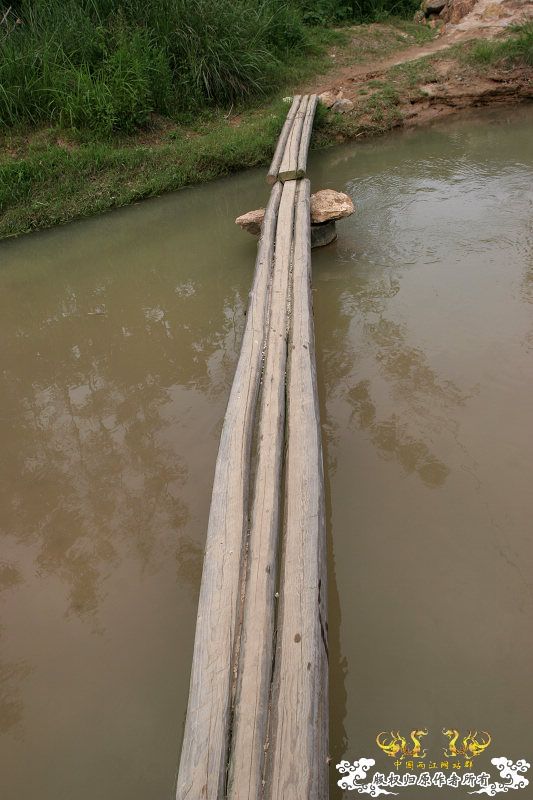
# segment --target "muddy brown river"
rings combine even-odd
[[[474,761],[474,771],[493,771],[491,757],[532,758],[533,552],[533,107],[493,113],[334,149],[311,157],[311,187],[347,190],[359,208],[356,215],[338,224],[338,242],[313,254],[315,319],[328,495],[332,797],[340,798],[334,765],[342,759],[373,758],[384,773],[395,765],[375,744],[377,733],[427,729],[425,765],[443,760],[444,729],[489,731],[492,745]],[[266,202],[264,170],[257,170],[60,228],[0,243],[1,400],[0,405],[0,798],[6,800],[171,800],[186,705],[203,547],[218,438],[238,351],[256,242],[232,224],[236,215]],[[436,800],[467,796],[467,789],[417,790],[398,790],[400,797]],[[515,798],[533,798],[532,783]]]

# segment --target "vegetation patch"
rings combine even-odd
[[[435,36],[435,31],[426,26],[398,18],[393,18],[386,24],[366,23],[347,29],[345,46],[336,51],[336,66],[346,66],[365,63],[377,59],[382,59],[407,47],[423,44],[432,40]]]
[[[467,59],[470,63],[482,65],[503,62],[512,65],[519,64],[533,66],[533,22],[529,22],[513,28],[509,37],[503,40],[482,40],[475,43],[467,52]]]
[[[199,0],[192,6],[184,0],[68,0],[22,0],[4,10],[0,1],[0,238],[54,225],[270,161],[288,107],[280,98],[293,92],[293,87],[333,66],[341,68],[400,50],[431,38],[434,33],[404,21],[333,28],[308,24],[305,2],[274,0]],[[354,111],[343,115],[318,108],[312,144],[315,148],[373,133],[381,133],[399,125],[442,78],[439,59],[458,61],[471,86],[489,63],[531,64],[532,24],[515,29],[508,40],[449,48],[444,52],[404,63],[351,86]],[[223,32],[217,17],[225,21]]]
[[[419,98],[422,93],[420,89],[421,84],[429,83],[437,79],[435,65],[438,55],[426,57],[390,68],[380,79],[374,78],[366,81],[357,87],[357,94],[354,111],[350,114],[341,115],[329,112],[319,116],[315,125],[316,130],[314,140],[315,146],[324,147],[344,139],[352,139],[371,133],[384,133],[402,122],[404,105],[412,98]]]
[[[304,20],[308,24],[320,25],[350,23],[362,23],[370,21],[383,21],[393,15],[400,17],[412,18],[415,12],[419,7],[419,0],[299,0],[298,4],[302,12]]]
[[[260,113],[248,113],[238,126],[232,126],[223,117],[211,122],[208,132],[192,135],[183,129],[175,129],[155,146],[145,145],[127,146],[117,143],[90,141],[67,148],[63,143],[30,144],[23,158],[4,157],[0,162],[0,238],[64,222],[192,184],[206,181],[244,168],[267,163],[273,150],[287,111],[287,103],[276,102]]]
[[[0,238],[49,226],[253,166],[269,162],[288,106],[278,98],[292,92],[292,87],[338,63],[345,53],[352,59],[354,39],[366,42],[368,53],[374,39],[377,53],[385,41],[388,52],[414,44],[417,26],[397,20],[388,25],[364,25],[353,28],[303,27],[303,45],[288,51],[296,32],[291,23],[277,41],[288,49],[285,55],[278,49],[279,87],[271,92],[278,100],[266,98],[269,84],[245,86],[240,96],[235,87],[228,95],[217,93],[211,80],[174,79],[168,93],[161,75],[152,83],[140,81],[144,95],[126,84],[116,93],[97,80],[103,69],[111,81],[111,67],[102,65],[110,57],[122,76],[134,49],[145,66],[150,52],[128,42],[124,31],[140,26],[142,38],[156,21],[155,6],[163,13],[167,0],[155,0],[141,26],[141,4],[134,0],[122,3],[120,12],[114,0],[80,0],[71,20],[65,12],[63,21],[54,0],[36,0],[10,12],[0,32],[0,45],[11,59],[0,65],[0,106],[3,110],[0,127]],[[386,89],[374,100],[372,89],[368,96],[372,116],[386,120],[394,105]],[[81,36],[81,19],[89,28],[93,44],[108,35],[106,25],[114,28],[114,38],[92,54],[87,38],[75,48]],[[46,6],[45,15],[34,18],[35,32],[24,28],[17,15],[25,9],[35,15]],[[201,60],[208,76],[219,74],[208,59],[219,59],[220,51],[211,49]],[[73,71],[75,63],[83,63],[82,75],[91,75],[93,90]],[[71,96],[57,92],[56,74],[72,88]],[[164,42],[168,22],[161,21],[155,42]],[[31,70],[31,41],[36,62],[46,71],[46,75]],[[275,23],[279,25],[287,12],[283,4],[269,0],[282,12]],[[68,80],[59,67],[69,51]],[[18,73],[14,66],[16,40],[22,65]],[[119,38],[129,52],[118,55],[115,46]],[[59,39],[47,36],[51,29],[62,31]],[[93,19],[100,19],[100,30],[94,31]],[[133,71],[138,78],[143,72],[139,65]],[[9,91],[4,75],[12,76]],[[330,138],[338,134],[330,125]],[[168,106],[158,102],[165,95]]]
[[[429,83],[437,79],[437,73],[434,65],[435,57],[427,57],[407,62],[391,68],[388,73],[389,79],[395,84],[399,86],[403,89],[412,89],[417,87],[423,83]]]
[[[152,112],[168,115],[178,115],[206,105],[229,104],[267,92],[280,83],[290,51],[308,46],[307,33],[297,9],[280,0],[165,0],[20,0],[0,12],[3,24],[0,34],[0,119],[3,126],[47,122],[68,127],[93,129],[103,136],[118,131],[132,131],[145,124]]]
[[[318,117],[313,141],[315,147],[326,147],[344,140],[351,140],[367,135],[384,133],[409,121],[413,123],[421,119],[431,119],[450,111],[455,107],[463,108],[483,104],[486,98],[503,99],[502,87],[506,87],[507,94],[515,103],[520,98],[526,99],[532,95],[528,88],[531,80],[529,68],[533,63],[531,55],[532,22],[512,29],[508,38],[492,42],[460,43],[427,56],[392,67],[372,79],[362,80],[350,90],[354,106],[352,113],[341,115],[326,111]],[[487,64],[494,64],[494,88],[487,86]],[[522,68],[510,73],[509,66]],[[479,86],[480,96],[471,90]]]

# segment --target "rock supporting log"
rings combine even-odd
[[[325,246],[331,243],[337,239],[336,224],[334,220],[329,221],[321,224],[311,224],[311,247],[312,249]]]
[[[244,230],[254,235],[259,236],[261,232],[261,227],[264,219],[265,209],[261,207],[261,209],[254,210],[241,215],[235,219],[235,223],[238,225]]]
[[[352,200],[347,194],[327,189],[316,192],[311,196],[310,209],[310,217],[312,226],[341,219],[349,216],[356,211]],[[258,209],[241,215],[235,219],[235,223],[248,232],[259,236],[264,215],[264,209]]]
[[[353,201],[347,194],[329,189],[325,189],[312,194],[310,200],[310,214],[311,222],[316,224],[341,219],[350,216],[355,212],[355,207]]]

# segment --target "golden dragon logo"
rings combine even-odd
[[[410,738],[412,741],[412,748],[408,743],[406,739],[401,735],[399,731],[383,732],[379,733],[376,738],[376,743],[386,754],[392,758],[397,758],[400,762],[404,757],[423,758],[427,755],[427,751],[422,748],[420,738],[429,734],[427,729],[416,729],[410,732]]]
[[[446,757],[453,758],[457,756],[464,756],[467,760],[479,755],[489,746],[492,740],[489,732],[481,731],[481,738],[478,740],[478,732],[470,730],[466,736],[462,739],[462,745],[456,746],[461,734],[455,729],[443,729],[442,732],[449,740],[448,744],[444,749],[444,754]]]

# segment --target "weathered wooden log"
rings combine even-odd
[[[241,601],[241,573],[245,537],[247,532],[251,442],[262,367],[277,214],[282,191],[281,185],[275,185],[272,191],[262,228],[242,345],[224,421],[216,464],[201,584],[188,705],[177,785],[177,800],[217,800],[223,796],[225,788],[237,624]]]
[[[243,619],[240,648],[228,790],[230,800],[257,800],[261,795],[272,671],[276,573],[282,492],[282,461],[284,445],[285,399],[285,381],[287,346],[287,328],[296,182],[292,181],[284,185],[278,216],[269,324],[257,436],[258,448],[248,547]]]
[[[310,285],[310,223],[309,182],[292,180],[305,172],[316,97],[294,98],[273,160],[268,180],[285,180],[274,185],[264,218],[242,347],[225,417],[215,472],[200,593],[188,706],[177,786],[177,800],[326,800],[328,751],[326,578],[322,458],[315,367]],[[283,533],[277,639],[275,590],[280,527]],[[257,454],[251,479],[252,441]],[[274,676],[272,670],[274,647],[276,651]],[[291,341],[287,357],[288,327]]]
[[[274,682],[272,687],[265,797],[270,800],[323,800],[328,797],[328,777],[327,598],[323,466],[316,375],[310,280],[309,181],[302,180],[299,187],[296,211],[293,268],[292,325],[289,346],[286,435],[287,439],[283,550],[280,579],[280,596]]]
[[[309,96],[303,95],[288,136],[284,152],[278,173],[278,179],[284,182],[298,178],[298,160],[301,136],[307,108]]]
[[[307,159],[313,124],[317,103],[317,95],[313,94],[309,96],[302,131],[298,155],[297,170],[297,177],[303,177],[306,175],[307,165]]]
[[[294,119],[300,105],[301,99],[301,95],[295,95],[278,140],[274,154],[267,176],[267,182],[272,185],[278,180],[278,173],[285,149],[288,137],[292,127]]]

